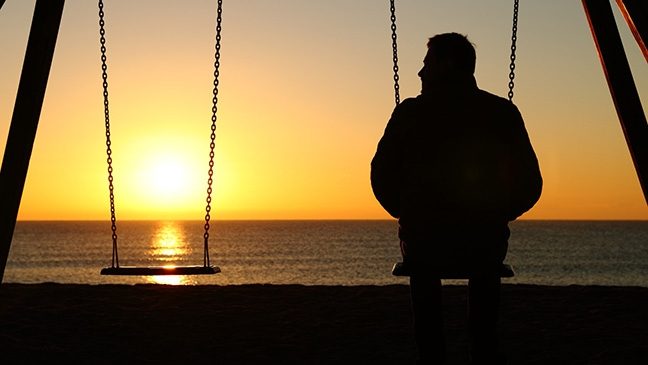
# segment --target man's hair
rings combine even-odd
[[[433,56],[438,60],[446,60],[456,68],[456,70],[463,73],[474,74],[476,59],[476,53],[472,43],[468,40],[467,36],[456,33],[442,33],[434,36],[430,38],[427,44],[428,49],[432,51]]]

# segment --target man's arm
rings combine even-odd
[[[407,99],[396,107],[385,129],[384,135],[379,142],[375,155],[371,162],[371,185],[375,196],[384,209],[394,218],[400,218],[400,184],[402,173],[402,145],[404,117],[404,111],[409,103]]]
[[[514,180],[510,182],[509,191],[508,211],[507,214],[509,220],[513,220],[532,208],[539,199],[541,194],[543,182],[537,158],[530,141],[521,115],[517,107],[513,106],[512,129],[510,132],[510,144],[511,170]]]

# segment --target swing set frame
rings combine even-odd
[[[65,0],[36,0],[28,42],[24,60],[0,174],[0,196],[2,200],[0,207],[0,282],[2,281],[11,244],[40,116],[64,6]],[[583,5],[620,122],[627,142],[646,202],[648,203],[648,126],[639,95],[636,88],[609,1],[591,0],[581,0]],[[616,0],[629,26],[647,61],[648,61],[648,5],[642,0]],[[0,11],[6,1],[0,0]]]

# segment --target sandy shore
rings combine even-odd
[[[136,363],[284,364],[413,364],[415,350],[413,344],[407,286],[359,286],[355,287],[279,285],[209,286],[180,287],[148,285],[126,286],[107,285],[103,286],[44,284],[31,285],[3,284],[0,288],[0,364],[43,363],[86,363],[91,364]],[[500,338],[512,364],[648,364],[648,288],[571,286],[560,287],[504,285]],[[465,332],[465,287],[447,286],[445,290],[446,318],[450,364],[467,364],[467,344]]]

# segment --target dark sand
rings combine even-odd
[[[199,362],[209,364],[408,364],[415,359],[407,286],[329,286],[267,285],[174,287],[153,285],[115,286],[40,284],[35,285],[3,284],[0,288],[0,364],[47,363],[180,363]],[[500,338],[512,364],[648,364],[648,288],[571,286],[560,287],[504,285]],[[465,328],[465,287],[448,285],[445,289],[446,321],[450,364],[468,364]]]

